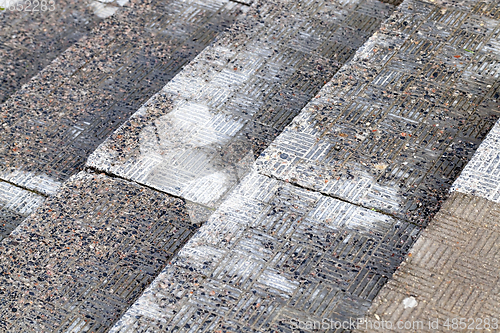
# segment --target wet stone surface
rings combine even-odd
[[[40,204],[44,201],[45,197],[36,194],[22,189],[5,182],[0,181],[0,240],[9,235],[23,220],[37,209]]]
[[[0,146],[0,178],[48,194],[53,193],[60,183],[81,170],[88,155],[111,133],[146,101],[166,84],[180,69],[200,52],[248,6],[226,0],[196,1],[168,0],[154,3],[138,2],[127,5],[95,27],[91,34],[60,55],[55,61],[4,103],[0,111],[0,127],[2,131]]]
[[[219,39],[202,53],[150,100],[90,156],[86,165],[142,183],[206,206],[216,207],[225,194],[247,173],[254,160],[298,113],[303,107],[354,53],[393,11],[394,7],[374,0],[320,1],[306,3],[291,1],[259,1]]]
[[[178,331],[211,332],[224,329],[240,332],[290,332],[292,318],[313,319],[330,318],[334,320],[362,316],[379,290],[396,269],[420,232],[421,228],[366,209],[251,172],[230,195],[145,292],[113,328],[110,332],[126,332],[133,328],[142,332]]]
[[[500,205],[489,200],[471,195],[454,192],[411,249],[411,256],[403,263],[394,276],[381,290],[369,311],[367,318],[371,321],[390,321],[394,323],[399,321],[424,322],[424,329],[415,330],[421,332],[446,331],[445,320],[455,318],[480,318],[473,323],[467,320],[467,327],[474,327],[481,331],[498,331],[498,326],[493,326],[500,314],[500,305],[498,294],[500,290],[499,269],[498,263],[499,257],[498,240],[500,236]],[[428,321],[439,321],[439,330],[429,330]],[[364,325],[356,332],[381,332]],[[403,332],[404,330],[386,330],[388,332]]]
[[[354,60],[342,68],[262,155],[256,163],[261,173],[304,186],[363,206],[380,210],[402,219],[425,226],[446,197],[452,184],[499,116],[498,94],[500,67],[500,21],[485,11],[465,6],[442,4],[438,5],[416,1],[405,1],[383,27],[357,53]]]
[[[46,10],[41,11],[40,5],[36,9],[31,1],[27,2],[10,0],[0,1],[0,6],[7,8],[0,12],[0,61],[2,65],[0,69],[0,104],[4,101],[24,84],[37,74],[66,49],[88,35],[93,27],[102,20],[89,7],[90,1],[57,0],[50,4],[46,2]],[[32,9],[38,10],[36,13]]]
[[[98,175],[81,172],[65,182],[56,195],[49,197],[36,213],[27,218],[14,232],[0,243],[0,273],[2,296],[0,311],[2,315],[1,330],[11,332],[103,332],[118,318],[160,272],[175,252],[192,234],[196,228],[191,223],[183,201],[124,181]]]

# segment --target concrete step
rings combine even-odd
[[[291,332],[295,323],[311,320],[347,320],[363,316],[377,293],[396,269],[420,232],[416,226],[373,211],[277,180],[253,172],[246,177],[217,210],[113,328],[112,332],[148,331],[152,332],[192,330],[196,332],[215,332],[219,330],[234,332]]]
[[[452,184],[500,115],[498,105],[500,58],[500,31],[498,14],[494,17],[477,2],[469,2],[459,5],[427,1],[407,1],[398,7],[398,11],[360,50],[353,61],[342,69],[276,140],[256,163],[261,173],[389,214],[422,226],[426,225],[446,198]]]
[[[120,179],[113,179],[106,176],[80,172],[65,183],[56,194],[50,197],[10,235],[0,243],[0,286],[3,297],[0,306],[3,315],[0,324],[0,330],[7,332],[105,332],[159,273],[175,252],[193,233],[196,228],[191,223],[183,201]]]
[[[92,10],[91,4],[98,3],[97,1],[76,1],[72,0],[48,1],[44,2],[44,8],[38,1],[38,6],[30,1],[1,0],[0,5],[4,10],[0,11],[0,60],[2,64],[0,71],[0,103],[2,103],[37,74],[65,50],[83,38],[87,37],[94,26],[103,20]],[[107,4],[115,8],[121,7],[117,4]]]
[[[499,330],[498,318],[500,314],[499,283],[498,240],[500,236],[500,204],[474,195],[455,192],[453,193],[410,251],[411,254],[402,265],[393,278],[379,293],[363,322],[358,325],[358,332],[380,332],[383,323],[385,332],[403,332],[409,329],[421,332],[466,331],[474,329],[495,332]]]
[[[245,16],[240,19],[215,43],[206,49],[142,107],[89,157],[87,166],[143,184],[207,207],[207,213],[218,206],[225,196],[248,172],[254,161],[261,153],[344,64],[351,59],[355,52],[393,11],[394,7],[374,0],[350,1],[317,1],[304,4],[295,2],[273,1],[256,2]]]
[[[226,0],[194,1],[169,0],[152,4],[139,2],[123,8],[113,16],[98,24],[87,37],[65,51],[38,75],[19,90],[1,106],[0,117],[3,131],[0,149],[0,178],[46,194],[52,194],[62,182],[82,169],[88,155],[111,133],[117,128],[150,97],[159,90],[202,50],[248,6]]]
[[[38,207],[45,199],[45,197],[36,193],[23,189],[6,182],[0,181],[0,240],[6,237],[28,216],[35,211]]]
[[[316,331],[315,323],[341,324],[347,330],[356,328],[357,318],[363,317],[380,289],[389,281],[420,234],[444,201],[453,182],[498,118],[496,97],[498,84],[495,64],[497,53],[494,49],[499,23],[483,5],[475,2],[448,3],[412,1],[403,2],[386,23],[329,82],[259,158],[250,174],[228,195],[217,210],[113,328],[111,332],[148,331],[182,331],[291,332],[297,329],[306,332]]]

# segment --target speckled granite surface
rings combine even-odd
[[[101,21],[100,17],[94,14],[90,4],[98,1],[74,1],[70,0],[44,1],[44,11],[37,0],[38,6],[31,1],[1,0],[0,5],[4,10],[0,11],[0,61],[2,65],[0,69],[0,104],[48,65],[66,49],[74,44],[79,40],[88,36],[92,28]]]
[[[368,312],[363,324],[359,324],[357,332],[380,332],[381,323],[385,322],[384,332],[406,332],[410,331],[427,332],[468,331],[496,332],[500,329],[499,318],[500,300],[498,296],[500,289],[500,273],[498,240],[500,236],[500,204],[474,195],[454,192],[411,249],[411,253],[391,279],[381,290]]]
[[[499,250],[498,246],[500,217],[498,177],[500,149],[499,138],[499,122],[497,122],[476,151],[450,189],[451,195],[412,248],[409,255],[391,279],[381,290],[375,299],[362,324],[358,326],[357,332],[380,332],[383,325],[386,332],[405,332],[415,330],[420,332],[475,331],[495,332],[499,330],[500,302],[498,296],[500,284],[499,275]],[[472,84],[493,87],[486,96],[489,109],[498,111],[498,59],[500,45],[498,27],[491,40],[483,46],[482,62],[476,66],[478,75],[469,75]],[[473,14],[480,13],[485,16],[498,21],[500,17],[500,3],[493,1],[474,3],[470,1],[459,5],[469,6]]]
[[[248,6],[226,0],[195,1],[168,0],[157,2],[132,2],[96,26],[88,36],[61,54],[58,58],[7,100],[0,108],[0,125],[2,132],[0,151],[0,178],[50,195],[65,180],[82,169],[88,155],[111,133],[117,128],[151,96],[163,87],[180,69],[200,52]]]
[[[319,319],[324,318],[341,319],[362,316],[373,298],[399,264],[419,233],[418,227],[366,209],[254,173],[249,174],[179,253],[155,281],[114,327],[110,332],[148,331],[155,332],[168,331],[215,332],[219,330],[234,332],[289,332],[294,319]]]
[[[227,198],[209,220],[114,327],[111,332],[146,331],[168,331],[293,332],[299,321],[346,320],[363,317],[377,293],[391,278],[412,245],[446,197],[451,184],[498,118],[495,107],[497,83],[493,51],[498,25],[481,3],[440,3],[405,1],[382,27],[363,47],[352,61],[343,67],[255,163],[256,169]],[[344,171],[341,178],[331,176],[332,164]],[[489,65],[492,71],[477,72]],[[303,327],[301,331],[315,331]]]
[[[87,165],[167,192],[210,207],[216,207],[224,196],[248,171],[254,160],[298,113],[303,107],[368,38],[395,7],[372,0],[292,2],[294,1],[257,1],[246,15],[240,19],[214,44],[205,50],[135,114],[127,122],[90,156]]]
[[[256,162],[261,173],[287,181],[370,208],[374,208],[406,220],[425,226],[444,200],[452,184],[499,116],[497,99],[499,86],[500,20],[475,2],[459,3],[405,1],[384,25],[359,51],[353,61],[345,66],[318,94],[292,123],[273,143]]]
[[[168,196],[130,183],[105,176],[81,172],[65,182],[56,195],[50,197],[9,236],[0,242],[0,282],[2,294],[0,308],[3,315],[0,325],[2,332],[57,332],[100,332],[106,330],[155,277],[168,262],[177,249],[188,239],[196,228],[191,223],[183,201]]]

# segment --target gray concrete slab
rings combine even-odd
[[[500,30],[500,20],[474,2],[463,3],[405,1],[385,24],[357,53],[354,59],[340,70],[262,155],[256,163],[263,174],[284,180],[425,226],[446,197],[453,182],[498,118],[499,56],[497,46]]]
[[[295,116],[302,108],[369,37],[391,13],[394,7],[374,0],[354,0],[350,1],[324,1],[301,3],[290,1],[259,1],[216,42],[204,51],[157,94],[152,98],[90,156],[87,165],[158,189],[209,207],[216,207],[224,196],[248,171],[254,160]]]
[[[55,195],[50,197],[10,235],[0,242],[0,274],[2,298],[0,305],[2,316],[0,323],[1,330],[8,332],[103,332],[109,328],[160,272],[174,254],[192,234],[196,228],[191,223],[183,201],[122,180],[81,172],[66,182]]]
[[[440,203],[450,185],[496,119],[496,60],[494,51],[498,26],[491,4],[407,1],[316,97],[257,163],[262,174],[254,170],[247,176],[254,159],[300,109],[277,108],[294,95],[284,94],[274,107],[254,105],[259,98],[235,101],[227,97],[262,92],[262,85],[249,86],[252,77],[267,78],[260,83],[279,81],[288,68],[266,60],[277,46],[273,37],[284,33],[277,23],[264,38],[247,43],[249,33],[266,30],[259,24],[260,15],[273,23],[285,22],[291,27],[297,13],[312,12],[311,25],[295,24],[299,31],[284,38],[288,49],[314,55],[320,42],[311,31],[322,30],[315,14],[340,26],[332,33],[344,41],[360,40],[358,35],[345,34],[349,27],[364,27],[366,36],[380,24],[373,15],[375,1],[328,3],[328,11],[318,3],[284,5],[274,12],[272,3],[256,4],[245,18],[196,59],[117,131],[89,160],[89,165],[191,199],[188,203],[123,180],[83,172],[72,178],[12,235],[1,242],[0,263],[5,289],[0,308],[9,331],[55,330],[79,332],[107,330],[166,265],[150,287],[112,328],[112,332],[148,331],[239,332],[292,331],[298,320],[347,320],[364,316],[377,294],[394,273]],[[491,269],[479,271],[469,263],[484,252],[496,261],[495,236],[486,241],[489,247],[470,246],[459,237],[472,218],[484,224],[481,236],[487,233],[486,217],[494,221],[496,213],[478,217],[477,203],[456,202],[455,207],[470,207],[467,215],[443,214],[459,220],[443,225],[441,245],[454,246],[457,239],[472,251],[467,260],[458,261],[449,274],[479,276],[477,285],[496,286]],[[231,191],[205,224],[177,256],[173,254],[193,232],[192,218],[203,222],[208,212],[194,202],[217,208],[220,197],[242,178],[243,182]],[[323,63],[314,62],[310,72],[295,68],[303,85],[286,87],[301,97],[315,91],[305,84],[325,68]],[[20,182],[50,184],[51,176],[25,168],[12,168],[9,174]],[[343,168],[342,179],[328,173],[337,162]],[[228,187],[220,191],[225,170],[231,168]],[[425,259],[443,249],[425,245]],[[84,88],[96,77],[77,74]],[[415,296],[396,300],[414,309]],[[16,131],[16,143],[28,153],[33,147],[20,145],[23,136]],[[70,88],[59,95],[72,102],[75,96]],[[387,16],[387,7],[379,3],[374,12]],[[95,61],[96,73],[112,61]],[[120,62],[121,50],[105,56]],[[28,88],[23,93],[34,97],[40,90]],[[39,125],[17,125],[17,129],[32,129]],[[25,109],[33,101],[17,100]],[[245,139],[237,136],[250,127]],[[178,190],[173,180],[186,185]],[[433,260],[425,266],[437,270]],[[18,154],[16,145],[9,154]],[[165,242],[172,250],[163,251]]]
[[[113,16],[103,21],[85,38],[63,53],[36,77],[21,88],[1,106],[0,114],[2,133],[0,144],[0,178],[46,194],[51,194],[65,180],[82,169],[87,156],[149,98],[164,86],[183,66],[191,60],[215,38],[219,32],[225,29],[246,6],[226,0],[193,1],[167,0],[159,2],[134,2],[127,5]]]
[[[406,332],[410,331],[427,332],[466,331],[497,332],[500,328],[498,321],[500,314],[500,300],[498,296],[500,285],[499,276],[500,272],[498,240],[500,236],[500,204],[469,194],[454,192],[412,248],[410,255],[375,299],[363,324],[358,325],[359,332]],[[385,324],[385,329],[380,328],[383,320]]]
[[[152,332],[169,331],[214,332],[220,330],[243,332],[291,331],[295,320],[310,318],[329,318],[343,320],[350,317],[362,316],[379,290],[395,270],[420,231],[418,227],[370,210],[254,173],[245,177],[228,198],[199,230],[146,291],[113,328],[110,332]]]
[[[495,69],[492,47],[498,26],[487,10],[478,12],[476,3],[436,4],[407,0],[382,27],[318,94],[261,156],[255,164],[261,174],[254,171],[225,199],[209,220],[115,326],[111,332],[148,331],[177,331],[293,332],[299,322],[341,321],[363,317],[376,294],[390,279],[419,235],[420,227],[426,225],[447,195],[450,186],[497,118],[495,85],[497,81],[495,70],[479,71],[483,64]],[[111,159],[117,160],[128,154],[125,145],[112,151]],[[135,177],[144,177],[147,164],[136,164]],[[142,143],[162,134],[142,131]],[[154,115],[155,106],[139,115],[150,122],[148,113]],[[158,151],[154,146],[143,145],[141,153]],[[144,128],[132,122],[120,135],[130,132],[130,128]],[[344,174],[333,174],[335,164]],[[122,164],[117,170],[123,170],[131,165]],[[127,158],[135,163],[136,153]],[[302,326],[301,331],[316,331]]]

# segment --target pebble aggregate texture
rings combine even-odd
[[[223,30],[248,6],[226,0],[167,0],[148,2],[135,1],[125,5],[116,14],[97,25],[90,34],[65,51],[48,66],[7,100],[0,108],[0,125],[2,129],[0,149],[0,178],[20,186],[46,194],[53,194],[61,183],[82,169],[89,154],[149,98],[156,93]]]
[[[444,266],[443,279],[453,276],[452,297],[457,297],[453,305],[432,304],[418,315],[440,306],[450,312],[474,314],[486,299],[492,316],[496,314],[497,272],[482,263],[496,259],[498,208],[489,200],[455,192],[421,239],[414,243],[445,197],[453,181],[497,119],[498,60],[500,11],[497,2],[405,1],[344,68],[338,70],[391,13],[394,6],[365,0],[361,1],[257,1],[250,7],[227,1],[201,2],[133,3],[97,26],[93,33],[68,50],[2,106],[2,125],[6,134],[0,147],[0,175],[10,183],[0,182],[0,212],[8,212],[19,221],[39,206],[17,229],[0,242],[1,329],[10,332],[107,332],[153,332],[174,331],[197,332],[292,332],[291,319],[342,320],[364,316],[381,288],[370,315],[386,310],[381,299],[392,289],[391,297],[404,306],[408,284],[415,288],[415,295],[432,295],[430,280]],[[216,209],[195,235],[188,202],[131,182],[142,183]],[[390,279],[412,246],[425,255],[412,257],[425,277],[417,281],[409,272]],[[140,109],[91,156],[87,165],[129,180],[79,171],[87,155],[131,113]],[[248,12],[168,84],[164,85],[192,58],[225,27],[243,10]],[[41,205],[42,197],[14,185],[52,195]],[[152,21],[166,23],[165,34],[150,26]],[[494,131],[481,147],[495,145]],[[163,68],[178,64],[167,76]],[[163,90],[139,107],[163,86]]]
[[[372,208],[425,227],[446,197],[453,182],[498,118],[499,107],[498,100],[500,81],[500,20],[497,2],[441,2],[405,1],[385,24],[358,52],[353,60],[341,69],[261,156],[256,163],[261,173],[366,207]]]
[[[255,159],[290,122],[320,89],[355,52],[393,11],[395,6],[372,0],[332,1],[258,1],[216,42],[206,49],[142,107],[89,157],[88,166],[144,184],[211,208],[217,207],[226,193],[238,183],[248,172]]]
[[[216,211],[138,300],[115,325],[110,332],[157,332],[161,331],[204,332],[292,332],[291,320],[345,320],[363,317],[378,292],[390,279],[420,234],[446,197],[451,185],[497,118],[497,89],[499,85],[496,62],[499,31],[496,3],[404,1],[394,14],[346,66],[342,68],[255,164],[255,168],[227,197]],[[477,209],[465,217],[458,217],[460,207],[471,208],[453,194],[438,217],[455,221],[434,231],[432,224],[427,232],[450,243],[461,242],[460,230],[478,213]],[[453,277],[490,282],[491,270],[487,270],[488,277],[470,265],[481,251],[496,255],[493,236],[484,248],[479,240],[469,259],[457,260]],[[424,237],[415,245],[426,250],[426,260],[436,254],[421,271],[429,276],[433,265],[439,266],[441,253],[453,253],[437,244],[428,248]],[[345,168],[343,181],[327,172],[337,164]],[[479,308],[478,298],[469,298],[466,306]],[[460,293],[462,285],[455,289],[458,302],[466,302]],[[489,224],[485,223],[478,234],[486,237]],[[496,213],[492,212],[487,218],[495,222]],[[431,286],[419,281],[423,289]]]
[[[1,313],[0,330],[6,332],[105,332],[142,292],[158,274],[175,252],[191,236],[195,229],[191,223],[183,201],[129,182],[104,176],[81,172],[64,183],[57,193],[49,198],[9,236],[0,242]]]
[[[399,264],[421,230],[416,226],[364,208],[288,184],[253,172],[248,175],[193,237],[139,299],[116,324],[110,332],[291,332],[291,319],[356,318],[362,316],[379,290]]]
[[[12,0],[0,0],[0,7],[5,8],[0,14],[0,62],[2,66],[0,70],[0,104],[4,101],[24,84],[37,74],[65,50],[79,40],[86,37],[94,26],[100,21],[99,17],[93,14],[92,8],[89,7],[90,1],[56,0],[52,10],[41,11],[40,5],[36,9],[32,3],[28,11],[10,10],[9,7],[19,9],[27,7],[29,3]],[[47,0],[47,7],[52,7]],[[30,11],[34,8],[39,12]]]

